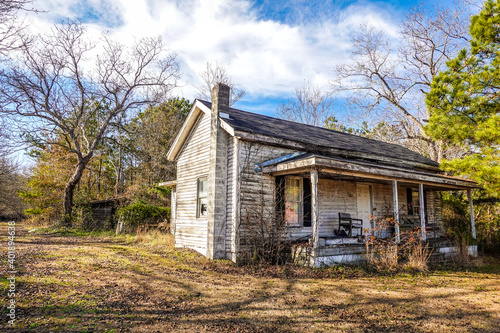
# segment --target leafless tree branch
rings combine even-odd
[[[115,42],[108,36],[104,36],[102,40],[96,41],[89,38],[83,25],[78,22],[69,21],[62,25],[54,27],[50,34],[33,36],[33,43],[23,44],[17,57],[10,60],[7,68],[0,73],[0,114],[17,120],[23,132],[28,134],[32,141],[49,145],[57,143],[76,155],[78,161],[73,174],[66,184],[64,203],[64,211],[67,216],[71,214],[73,192],[81,177],[83,171],[108,133],[112,123],[118,122],[130,111],[165,101],[179,77],[179,68],[175,54],[164,49],[161,38],[146,38],[139,40],[130,47]],[[93,64],[91,54],[100,50],[99,55]]]
[[[452,8],[437,7],[434,13],[426,12],[423,7],[417,7],[406,15],[400,26],[399,40],[389,39],[384,33],[366,25],[362,26],[360,33],[352,37],[352,52],[349,62],[335,68],[335,77],[331,82],[330,86],[335,96],[344,98],[346,103],[354,110],[361,111],[382,122],[398,124],[397,128],[407,135],[400,138],[409,148],[428,155],[432,159],[439,161],[448,154],[457,153],[454,149],[447,151],[443,143],[430,140],[424,132],[424,122],[429,116],[425,103],[425,95],[429,90],[433,78],[442,69],[446,62],[464,46],[468,35],[469,5],[459,0]]]
[[[330,96],[317,87],[308,82],[304,82],[303,84],[295,89],[295,96],[296,98],[280,105],[274,114],[279,118],[321,127],[325,125],[326,120],[333,115],[333,109],[334,103]]]
[[[199,73],[202,80],[202,85],[196,86],[197,92],[196,98],[204,99],[205,100],[210,101],[213,87],[218,83],[223,83],[229,86],[231,94],[229,103],[231,107],[245,95],[245,91],[238,88],[233,82],[227,73],[226,69],[223,65],[218,62],[213,63],[211,62],[207,62],[206,68],[203,72]]]

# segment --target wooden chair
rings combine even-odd
[[[420,222],[418,218],[408,217],[403,217],[400,219],[400,223],[399,226],[401,231],[412,231],[416,229],[414,228],[419,228],[420,226]]]
[[[351,217],[351,214],[347,213],[339,213],[339,231],[341,227],[345,228],[349,231],[348,233],[348,237],[352,237],[352,228],[356,229],[356,228],[360,229],[360,235],[362,236],[363,223],[362,219],[358,219],[354,218]]]

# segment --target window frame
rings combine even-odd
[[[199,218],[207,218],[208,212],[208,176],[202,176],[197,178],[196,203],[196,217]],[[206,203],[207,207],[205,214],[201,214],[201,199],[206,199]],[[200,184],[204,181],[206,185],[205,196],[200,196]]]
[[[410,216],[420,216],[420,206],[419,193],[418,189],[416,190],[413,188],[407,188],[406,190],[407,202],[407,214]],[[410,207],[411,209],[411,215],[410,212]]]
[[[304,221],[304,192],[303,177],[293,176],[286,176],[285,179],[285,183],[284,196],[285,194],[284,206],[285,210],[284,217],[286,227],[295,228],[299,228],[303,227]],[[299,201],[287,201],[287,181],[291,179],[299,180]],[[288,202],[293,202],[293,203],[297,202],[300,204],[298,205],[299,209],[298,220],[296,224],[292,224],[287,221],[286,207]]]

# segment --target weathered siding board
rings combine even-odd
[[[175,236],[176,214],[177,216],[177,190],[176,186],[172,186],[171,191],[171,209],[170,226],[170,230],[171,234]]]
[[[329,179],[324,179],[320,178],[318,184],[318,191],[319,196],[318,200],[319,208],[319,237],[334,237],[334,230],[338,229],[338,216],[339,212],[345,212],[353,214],[354,217],[357,211],[356,190],[356,183],[345,181],[340,181]],[[296,238],[306,236],[312,234],[312,227],[302,227],[300,228],[289,228],[290,237]]]
[[[374,207],[373,215],[377,217],[382,218],[388,216],[392,216],[393,212],[393,200],[392,185],[377,184],[373,184],[373,209]]]
[[[239,154],[241,143],[237,137],[233,137],[233,169],[232,173],[233,179],[232,178],[233,190],[232,202],[231,231],[231,246],[229,255],[230,255],[232,261],[237,262],[239,255],[239,249],[240,243],[239,239],[240,219],[240,208],[241,198],[240,193],[241,185],[240,176],[241,170],[239,158]]]
[[[197,179],[203,176],[208,176],[209,168],[210,115],[202,114],[198,121],[178,158],[177,169],[177,205],[176,209],[177,213],[175,236],[175,245],[179,247],[186,247],[194,249],[205,255],[207,250],[207,218],[196,218],[197,202]]]
[[[233,238],[232,226],[234,204],[233,197],[235,191],[234,186],[234,146],[233,137],[228,136],[227,155],[227,180],[226,203],[226,221],[225,244],[226,258],[231,260],[231,250]]]
[[[393,198],[393,192],[392,185],[378,184],[373,184],[373,191],[374,211],[373,215],[377,217],[382,218],[389,216],[393,216],[394,211]],[[406,187],[398,186],[399,215],[404,217],[407,213],[407,208]]]
[[[237,231],[239,242],[238,246],[240,253],[248,254],[251,249],[250,245],[250,241],[252,237],[252,231],[258,224],[260,219],[272,219],[274,215],[275,185],[275,177],[255,171],[255,163],[260,163],[295,152],[295,150],[264,145],[247,141],[240,141],[238,152],[238,163],[240,167],[239,175],[240,179],[240,225]]]

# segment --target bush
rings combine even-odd
[[[474,204],[477,239],[477,244],[481,252],[487,252],[498,253],[500,250],[500,202],[495,198],[484,197],[484,193],[479,190],[474,195],[475,204]],[[472,239],[468,200],[464,193],[457,192],[443,193],[443,219],[446,231],[446,235],[451,238],[456,242],[460,244],[464,242],[470,244],[475,244],[476,241]]]
[[[120,208],[117,212],[118,220],[122,222],[124,226],[126,226],[129,228],[142,227],[148,225],[157,225],[161,222],[167,221],[168,223],[170,220],[170,207],[165,207],[152,205],[139,200],[135,201],[128,205]]]
[[[397,270],[402,266],[413,270],[422,271],[426,271],[431,252],[427,245],[423,244],[420,238],[420,230],[400,231],[400,242],[396,242],[396,236],[394,233],[395,221],[393,217],[383,218],[371,218],[375,220],[375,226],[371,232],[372,234],[367,236],[365,240],[367,265],[379,271],[387,271]]]

